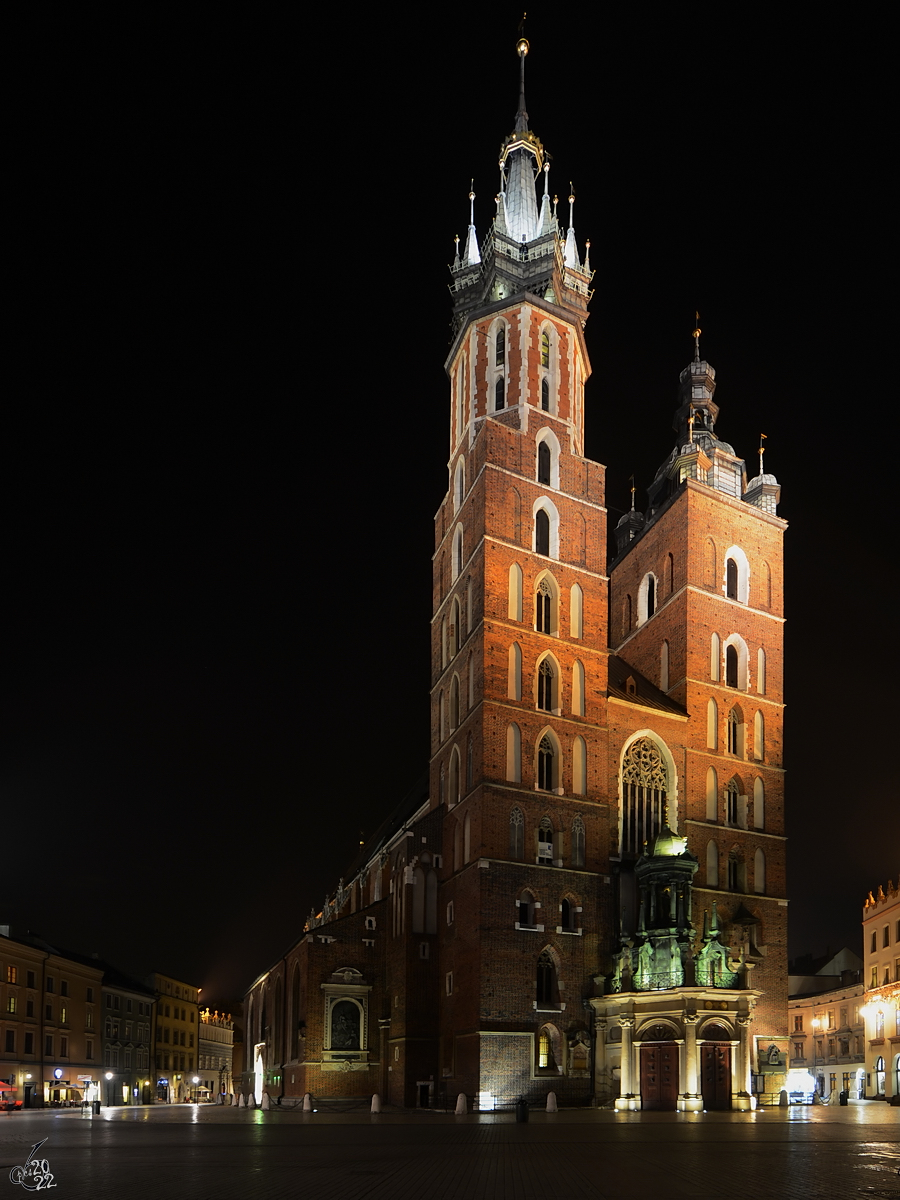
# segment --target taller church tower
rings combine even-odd
[[[432,636],[432,721],[431,804],[445,808],[443,844],[449,872],[441,892],[449,935],[442,954],[442,1073],[470,1091],[504,1095],[511,1079],[557,1073],[570,1051],[561,1043],[567,1035],[586,1079],[589,1023],[582,1010],[583,980],[596,970],[598,905],[605,913],[612,891],[598,876],[610,839],[602,767],[607,755],[605,704],[607,668],[606,553],[603,467],[583,457],[584,384],[591,371],[584,339],[591,270],[575,239],[572,196],[568,200],[569,227],[562,228],[549,189],[549,168],[541,142],[529,126],[523,87],[528,41],[518,41],[521,87],[514,128],[501,146],[496,218],[481,247],[471,218],[466,243],[451,267],[455,335],[446,364],[451,386],[449,493],[437,513]],[[558,1014],[569,1011],[564,1033]]]

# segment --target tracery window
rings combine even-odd
[[[536,591],[535,604],[536,613],[535,624],[537,632],[551,633],[552,588],[545,577],[540,582]]]
[[[553,828],[552,823],[548,817],[544,816],[541,820],[538,832],[538,858],[544,860],[553,860]]]
[[[543,790],[553,790],[555,785],[555,749],[552,741],[548,735],[544,735],[539,745],[538,752],[538,787]]]
[[[667,768],[659,747],[651,738],[642,737],[635,740],[628,748],[622,766],[622,853],[640,854],[646,842],[656,835],[665,819],[665,808],[669,782]]]
[[[538,709],[545,711],[552,712],[554,708],[554,673],[553,668],[549,660],[545,658],[541,663],[538,671],[537,704]]]

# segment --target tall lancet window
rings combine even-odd
[[[545,377],[541,382],[541,409],[546,412],[550,412],[550,389],[548,380]]]
[[[495,351],[495,366],[501,366],[505,365],[505,328],[501,325],[496,334]]]
[[[669,784],[668,771],[659,746],[649,738],[641,737],[632,743],[624,757],[622,768],[622,819],[621,848],[623,854],[640,854],[646,842],[656,835],[666,818],[666,800]]]
[[[535,515],[535,549],[536,553],[546,556],[550,556],[550,522],[548,514],[544,508],[540,508]]]
[[[540,344],[541,366],[547,369],[550,365],[550,336],[549,331],[544,330],[541,334]]]
[[[505,405],[505,380],[501,375],[497,380],[495,386],[495,411],[500,411],[504,409]]]
[[[551,486],[551,450],[549,445],[545,440],[538,445],[538,483]]]

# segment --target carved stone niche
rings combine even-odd
[[[372,986],[364,984],[361,972],[351,967],[343,967],[333,972],[328,982],[320,985],[323,992],[324,1009],[322,1071],[352,1071],[367,1070],[369,1065],[368,1026],[369,995]]]

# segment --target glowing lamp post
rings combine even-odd
[[[107,1083],[107,1107],[111,1106],[111,1082],[113,1078],[113,1073],[108,1071],[105,1075]]]

